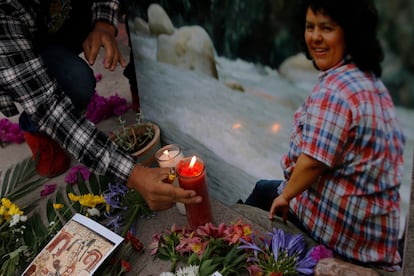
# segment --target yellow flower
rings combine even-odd
[[[4,206],[0,206],[0,216],[3,216],[6,212],[7,211],[5,207]]]
[[[252,229],[251,225],[245,224],[243,227],[243,235],[244,237],[252,234]]]
[[[89,194],[85,194],[80,197],[79,202],[82,206],[93,208],[94,208],[99,204],[105,204],[106,202],[103,196],[104,195],[97,195]]]
[[[20,210],[17,205],[13,204],[10,207],[8,212],[10,216],[17,215],[23,215],[23,211]]]
[[[79,201],[80,197],[81,196],[78,196],[72,193],[69,193],[68,196],[70,200],[75,202]]]
[[[201,243],[192,243],[191,246],[192,251],[197,254],[200,252],[202,247],[201,248]]]
[[[56,210],[62,209],[64,206],[64,205],[59,203],[55,203],[54,205],[53,203],[53,208]]]
[[[12,204],[12,202],[7,198],[3,198],[1,199],[2,205],[6,208],[10,208],[10,207]]]
[[[23,215],[23,211],[21,211],[17,205],[13,203],[8,199],[6,198],[2,198],[1,201],[2,205],[0,207],[0,215],[6,220],[10,220],[13,215]]]

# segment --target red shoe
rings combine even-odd
[[[57,142],[47,136],[40,134],[35,134],[27,132],[24,132],[25,139],[33,154],[33,160],[35,160],[36,172],[37,170],[38,174],[44,177],[52,178],[61,174],[68,170],[70,165],[70,158]]]

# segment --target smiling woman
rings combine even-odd
[[[320,71],[319,80],[308,97],[295,113],[289,149],[287,154],[282,157],[281,163],[285,178],[281,181],[259,181],[246,203],[269,210],[269,218],[273,219],[276,213],[281,214],[284,219],[289,219],[318,242],[325,245],[349,261],[391,270],[399,269],[401,259],[398,250],[398,241],[400,210],[399,188],[401,184],[405,138],[388,91],[380,79],[383,54],[376,35],[377,13],[371,0],[302,0],[300,16],[300,25],[304,50],[315,66]]]
[[[316,67],[320,70],[326,70],[333,67],[338,64],[339,64],[345,55],[346,49],[344,33],[342,27],[335,22],[332,18],[320,11],[315,11],[310,8],[307,11],[306,18],[305,39],[307,47]]]

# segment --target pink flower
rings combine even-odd
[[[76,165],[74,166],[73,166],[65,177],[65,182],[69,184],[74,184],[78,181],[78,177],[79,175],[82,176],[83,180],[82,178],[83,181],[88,181],[91,174],[88,168],[83,165]]]
[[[333,257],[333,251],[332,251],[324,246],[325,245],[315,245],[311,250],[310,256],[317,262],[321,259],[326,258]]]
[[[131,105],[127,103],[126,99],[122,98],[117,95],[111,96],[107,98],[100,96],[96,91],[88,106],[86,114],[86,118],[92,122],[96,124],[104,119],[114,116],[119,116],[123,114],[131,108]]]
[[[200,226],[196,229],[196,233],[201,236],[209,237],[218,238],[225,236],[225,231],[229,228],[223,223],[222,223],[217,227],[215,226],[211,223],[207,223],[207,224]]]
[[[97,73],[96,75],[95,73],[95,78],[98,83],[101,79],[102,81],[102,74],[101,73]]]
[[[24,142],[24,138],[23,131],[22,131],[17,123],[13,123],[8,120],[8,119],[4,118],[0,120],[0,144],[1,142],[8,143],[15,143],[20,144]]]
[[[54,183],[52,184],[45,184],[43,187],[42,192],[41,190],[40,194],[42,197],[46,196],[55,192],[57,186],[58,185]]]
[[[255,264],[253,265],[248,265],[247,268],[248,271],[250,276],[263,276],[264,274],[263,270],[261,269],[259,265]]]
[[[150,251],[150,255],[152,255],[152,256],[156,254],[158,250],[158,246],[161,236],[162,235],[158,233],[154,233],[156,234],[153,234],[152,241],[149,246]]]
[[[122,115],[123,114],[128,111],[131,107],[127,102],[126,99],[122,98],[117,95],[113,95],[115,96],[110,96],[108,100],[107,101],[109,108],[112,112],[113,115],[118,116]]]
[[[190,252],[194,252],[198,253],[201,249],[202,239],[199,237],[195,237],[192,236],[188,237],[182,237],[180,240],[180,242],[176,247],[177,252],[183,253]]]
[[[252,233],[252,228],[250,224],[243,224],[241,220],[239,220],[230,227],[225,230],[225,234],[224,239],[226,241],[230,243],[228,244],[234,244],[238,242],[239,242],[240,238],[242,238],[247,241],[251,241]]]

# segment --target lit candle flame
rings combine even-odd
[[[170,151],[166,150],[162,153],[169,158],[170,156],[169,157],[169,152]]]
[[[194,165],[196,161],[196,156],[193,156],[190,162],[189,167],[189,168],[193,168]]]

